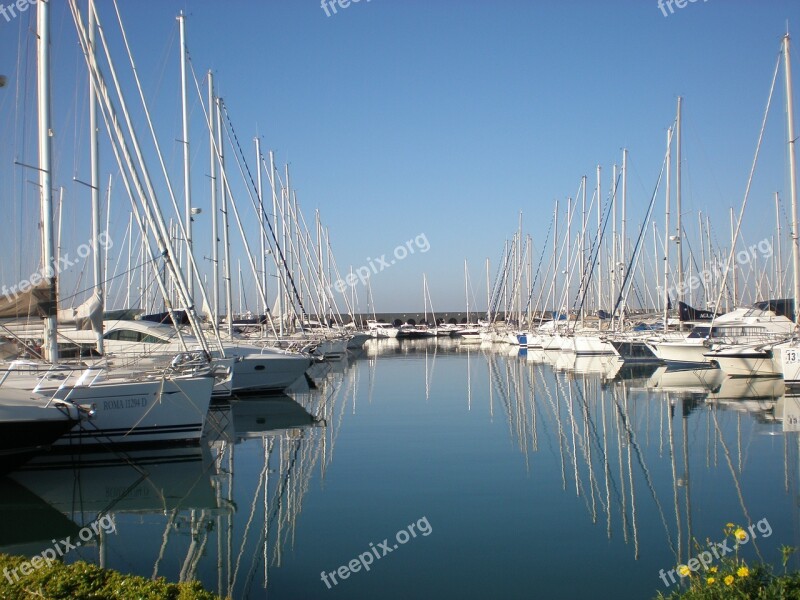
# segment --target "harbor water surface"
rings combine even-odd
[[[708,542],[724,542],[726,523],[752,527],[749,542],[736,549],[741,558],[780,565],[780,545],[800,545],[798,464],[797,402],[783,395],[783,380],[723,379],[717,370],[670,372],[663,367],[623,367],[606,357],[550,356],[507,346],[468,345],[447,341],[374,340],[350,360],[316,366],[309,384],[287,395],[243,399],[212,407],[201,447],[40,458],[4,480],[1,551],[34,555],[68,537],[83,542],[65,554],[65,561],[85,560],[123,571],[175,581],[196,578],[208,589],[233,598],[572,598],[580,597],[649,598],[682,586],[673,569],[699,554]],[[101,514],[111,515],[113,530],[81,531]]]

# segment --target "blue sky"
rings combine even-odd
[[[602,165],[604,195],[610,189],[612,164],[621,162],[622,147],[630,151],[628,228],[632,237],[638,229],[661,167],[667,129],[674,119],[677,96],[684,97],[684,220],[691,236],[699,213],[710,214],[717,244],[729,244],[729,207],[740,208],[785,24],[800,23],[800,3],[787,0],[711,0],[689,3],[665,18],[656,0],[591,2],[362,0],[328,17],[316,0],[119,2],[119,6],[175,186],[182,193],[177,12],[186,11],[190,57],[200,78],[211,68],[249,158],[254,135],[261,135],[263,150],[274,149],[279,165],[290,163],[293,183],[308,220],[317,207],[329,229],[339,268],[358,267],[423,233],[431,245],[371,278],[377,311],[422,309],[422,273],[426,273],[435,309],[455,311],[464,307],[464,259],[468,261],[477,304],[485,306],[484,261],[497,265],[504,241],[514,233],[522,210],[523,230],[533,237],[536,265],[555,202],[575,195],[583,174],[593,183],[596,165]],[[11,285],[35,269],[37,196],[31,174],[12,162],[35,162],[32,13],[7,21],[0,16],[0,72],[10,79],[0,93],[0,179],[3,206],[10,206],[13,226],[0,242],[4,257],[0,281]],[[88,239],[88,191],[71,180],[88,178],[84,68],[67,2],[53,2],[53,40],[56,183],[65,187],[64,246]],[[780,79],[743,228],[744,241],[751,244],[775,233],[774,191],[789,203],[783,83]],[[208,149],[198,99],[191,96],[194,205],[208,208]],[[121,246],[130,208],[119,184],[112,198],[112,236]],[[121,70],[126,60],[113,29],[115,14],[106,1],[98,4]],[[195,221],[200,254],[208,256],[208,212]],[[62,278],[81,290],[79,267]],[[253,215],[246,195],[237,196],[242,214]],[[104,160],[104,181],[117,167]],[[255,300],[251,285],[245,282],[249,305]],[[654,219],[663,224],[661,200]],[[363,309],[367,293],[357,288]]]

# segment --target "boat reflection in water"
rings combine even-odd
[[[333,415],[343,379],[340,373],[337,386],[325,379],[317,389],[296,395],[320,413],[313,415],[289,395],[254,398],[212,406],[207,418],[204,437],[199,446],[118,453],[85,453],[73,455],[43,455],[0,481],[0,505],[4,516],[0,540],[0,552],[33,556],[69,535],[76,541],[79,529],[106,515],[113,525],[113,533],[100,529],[97,535],[64,556],[66,563],[81,559],[107,567],[148,577],[164,576],[171,581],[200,580],[207,588],[229,597],[249,597],[252,585],[267,588],[269,567],[280,567],[283,546],[292,535],[312,470],[328,452],[323,424]],[[237,469],[244,472],[237,480]]]
[[[776,536],[747,545],[747,560],[771,557],[770,550],[796,539],[790,506],[799,492],[800,398],[785,397],[780,379],[732,379],[713,369],[678,371],[650,365],[627,366],[610,356],[574,357],[529,348],[526,354],[493,344],[460,344],[448,340],[369,340],[358,358],[320,367],[284,395],[227,402],[210,408],[201,447],[138,454],[62,457],[40,457],[5,483],[2,500],[6,523],[25,523],[0,535],[4,551],[35,553],[106,513],[113,519],[117,534],[102,534],[69,555],[67,561],[82,558],[124,571],[176,581],[198,578],[207,589],[232,598],[313,597],[329,592],[317,579],[319,571],[348,556],[386,522],[401,522],[416,505],[437,525],[439,549],[449,547],[456,532],[468,529],[480,547],[465,550],[457,565],[436,564],[439,579],[425,582],[461,596],[513,595],[514,586],[537,580],[543,598],[566,590],[563,578],[540,576],[558,569],[565,557],[530,548],[531,535],[593,541],[569,547],[587,571],[586,587],[605,575],[612,564],[624,568],[635,597],[654,596],[661,583],[657,573],[696,556],[695,540],[717,539],[725,522],[753,523],[767,516]],[[455,575],[478,563],[499,570],[524,549],[533,566],[507,586],[498,578],[473,591]],[[370,597],[405,573],[398,559],[367,577],[349,579],[346,591],[354,597]],[[512,521],[524,546],[514,547],[504,526]],[[348,433],[333,469],[339,437],[346,424]],[[484,542],[496,544],[499,555],[485,553]],[[582,582],[569,582],[569,589],[580,596]],[[28,526],[33,518],[43,523],[37,531]]]

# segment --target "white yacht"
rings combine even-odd
[[[368,330],[373,338],[397,338],[399,330],[391,324],[377,321],[375,320],[368,320],[367,323]]]
[[[312,362],[308,356],[275,348],[267,348],[224,341],[223,346],[226,357],[233,360],[231,390],[235,393],[263,391],[282,391],[303,375]],[[174,356],[185,351],[198,351],[201,347],[199,340],[192,335],[179,334],[173,326],[145,321],[106,321],[104,325],[104,343],[106,356],[124,359],[135,359],[140,364],[162,365],[169,362]],[[220,352],[212,348],[212,358],[220,359]]]
[[[161,371],[135,372],[112,370],[97,366],[87,368],[75,365],[52,365],[39,361],[12,361],[4,370],[1,387],[5,391],[16,390],[28,393],[40,394],[68,404],[91,415],[90,419],[79,422],[55,442],[54,446],[84,446],[135,445],[141,443],[182,444],[195,443],[200,439],[215,380],[215,373],[209,368],[208,361],[187,357],[187,361],[175,360],[170,368]]]
[[[748,307],[740,308],[720,316],[712,322],[695,322],[689,334],[674,333],[648,339],[648,344],[656,356],[667,363],[695,366],[712,366],[708,354],[713,344],[739,345],[776,343],[791,335],[795,324],[776,306],[775,302],[763,301]]]

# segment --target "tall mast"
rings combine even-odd
[[[231,265],[230,252],[228,206],[229,192],[227,178],[223,176],[221,191],[221,208],[223,223],[223,241],[224,263],[223,279],[225,286],[225,303],[227,319],[227,330],[230,337],[233,333],[233,311]],[[224,173],[225,167],[222,113],[223,102],[222,98],[217,98],[216,103],[217,128],[219,160],[220,171]]]
[[[663,309],[663,328],[666,333],[668,326],[668,321],[670,298],[669,294],[670,274],[669,262],[671,238],[670,233],[670,215],[671,193],[671,184],[672,138],[673,130],[671,126],[667,132],[666,180],[665,224],[664,255],[664,286]]]
[[[93,273],[95,292],[100,301],[102,311],[104,308],[104,304],[102,260],[102,250],[99,242],[100,236],[100,186],[99,159],[97,113],[97,103],[94,81],[90,73],[89,78],[90,91],[89,96],[91,186],[92,236]],[[95,44],[96,28],[94,6],[94,0],[89,0],[88,36],[91,52],[95,53]],[[104,354],[104,343],[101,329],[97,334],[97,350],[100,355]]]
[[[776,244],[775,242],[777,252],[776,259],[776,276],[778,296],[780,298],[784,298],[783,287],[783,276],[782,253],[782,225],[780,217],[780,205],[779,194],[777,191],[775,194],[776,218],[777,229]]]
[[[682,160],[681,124],[682,118],[682,97],[678,97],[677,106],[676,133],[676,214],[677,242],[678,278],[678,288],[677,293],[679,301],[684,301],[684,273],[682,234],[683,234],[682,223],[682,211],[681,198],[682,188],[681,184]]]
[[[612,244],[610,289],[610,302],[609,307],[612,311],[612,322],[613,320],[614,306],[616,301],[617,279],[617,229],[616,225],[617,219],[617,181],[618,165],[614,164],[612,170],[612,198],[611,196],[612,209],[611,213],[612,217]]]
[[[620,255],[619,262],[623,265],[621,269],[627,269],[626,254],[626,248],[627,240],[626,236],[627,208],[627,162],[628,150],[623,148],[622,173],[622,198],[621,221],[621,236]],[[619,330],[623,329],[626,304],[626,300],[623,298],[619,319]],[[628,273],[620,273],[625,277]]]
[[[486,269],[486,278],[487,300],[487,320],[490,324],[492,322],[491,305],[490,279],[490,261],[487,256],[485,263]]]
[[[796,174],[796,159],[793,106],[790,48],[790,38],[788,32],[784,38],[785,75],[786,85],[787,117],[788,136],[789,144],[790,176],[791,211],[792,215],[792,242],[794,286],[793,293],[796,324],[800,324],[800,280],[800,233],[798,229],[797,185]]]
[[[598,255],[597,274],[597,303],[596,310],[600,310],[602,306],[602,262],[600,248],[600,241],[602,222],[601,179],[601,166],[597,165],[596,173],[597,173],[596,193],[597,201],[597,226],[596,243],[598,246],[597,257]]]
[[[553,283],[551,287],[552,291],[552,299],[553,315],[560,315],[560,308],[556,297],[557,287],[558,271],[560,267],[558,259],[558,213],[559,203],[556,199],[554,210],[554,224],[553,251],[554,266],[553,275]]]
[[[213,73],[209,69],[208,76],[209,135],[210,159],[210,191],[212,242],[212,307],[212,322],[215,329],[219,324],[219,257],[218,202],[217,162],[218,158],[216,149],[216,105],[214,95]]]
[[[586,233],[587,215],[586,211],[587,189],[587,177],[583,175],[581,184],[582,190],[582,219],[580,245],[579,261],[580,269],[580,288],[579,292],[582,298],[584,295],[584,288],[586,284],[585,279],[585,251]],[[584,328],[585,307],[582,301],[580,311],[580,320],[581,328]]]
[[[289,166],[287,162],[285,166],[285,189],[282,195],[281,211],[282,221],[282,242],[285,259],[282,267],[286,272],[286,277],[293,276],[291,270],[293,255],[291,247],[287,243],[287,239],[291,237],[291,232],[289,228],[291,220],[287,226],[287,216],[291,219],[290,208],[291,201],[290,198],[290,185]],[[284,293],[285,295],[283,304],[284,310],[288,312],[291,306],[289,296],[288,285],[284,285]]]
[[[263,208],[262,164],[261,150],[260,145],[260,139],[256,136],[255,141],[257,176],[257,190],[260,212],[259,218],[260,222],[259,232],[261,257],[261,268],[262,288],[264,292],[263,314],[266,315],[269,309],[267,303],[267,291],[266,256],[266,234],[263,220],[266,214]]]
[[[277,256],[282,255],[279,243],[278,235],[280,232],[278,229],[278,204],[276,182],[276,169],[274,159],[274,151],[269,151],[270,169],[270,178],[272,191],[273,213],[273,224],[275,231],[276,257],[276,267],[278,276],[279,288],[277,296],[277,310],[279,317],[279,334],[282,338],[284,334],[284,322],[282,297],[284,287],[282,266],[277,263]]]
[[[466,309],[466,314],[467,326],[470,322],[469,315],[469,299],[468,276],[467,265],[467,261],[465,258],[465,265],[464,269],[465,275],[465,287]]]
[[[41,197],[40,204],[42,227],[42,259],[44,274],[44,280],[49,289],[44,324],[44,344],[45,358],[53,363],[58,362],[57,331],[57,278],[54,235],[51,160],[51,116],[50,91],[50,2],[38,2],[37,19],[37,54],[38,58],[37,81],[39,180]]]
[[[180,43],[181,93],[184,174],[184,183],[185,205],[184,225],[186,238],[187,257],[186,264],[186,277],[189,302],[192,306],[194,295],[194,276],[191,258],[192,250],[192,208],[191,197],[190,164],[189,130],[187,100],[187,80],[186,57],[187,51],[185,33],[185,16],[182,10],[177,18],[179,23]]]
[[[736,261],[732,261],[732,291],[734,308],[736,307],[739,299],[738,286],[738,275],[736,265]],[[731,236],[731,254],[735,255],[736,231],[734,212],[732,207],[730,207],[729,212]]]

